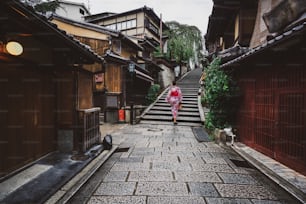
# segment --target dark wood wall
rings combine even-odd
[[[17,66],[0,64],[1,69],[0,82],[0,91],[1,95],[0,106],[0,162],[0,176],[3,176],[16,169],[50,152],[55,150],[56,146],[56,126],[55,122],[56,90],[55,81],[52,73],[47,70],[38,70],[25,66]]]
[[[240,109],[238,116],[238,132],[239,140],[248,145],[258,150],[296,170],[306,175],[306,79],[306,73],[305,64],[297,63],[295,64],[281,64],[269,65],[269,67],[248,67],[248,72],[241,72],[239,78],[239,85],[243,94]]]
[[[58,130],[71,130],[74,136],[74,149],[78,149],[78,137],[75,133],[74,129],[77,122],[77,109],[85,109],[93,107],[92,96],[92,74],[82,71],[72,70],[67,67],[50,67],[42,69],[36,68],[32,65],[24,66],[15,66],[4,64],[0,64],[1,68],[0,83],[0,91],[1,95],[0,106],[0,169],[0,176],[3,176],[39,158],[44,155],[57,149],[57,142]]]
[[[79,103],[77,108],[80,109],[88,109],[93,107],[93,78],[91,73],[80,72],[78,76],[78,99]]]
[[[77,81],[73,79],[76,78],[76,73],[70,70],[65,70],[67,71],[62,71],[57,73],[56,77],[57,85],[57,117],[57,121],[59,128],[71,128],[74,118],[74,111],[73,107],[76,107],[75,92],[77,84],[76,86]]]
[[[108,91],[108,92],[112,92],[121,93],[122,91],[122,72],[121,65],[119,64],[109,63],[106,65],[105,76],[105,85]]]

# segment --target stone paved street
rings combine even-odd
[[[218,203],[268,203],[272,204],[283,203],[299,203],[293,199],[284,191],[261,174],[255,169],[251,167],[239,167],[234,164],[233,160],[243,161],[244,160],[228,147],[220,146],[213,142],[201,143],[197,142],[190,127],[185,126],[157,125],[140,124],[132,126],[127,125],[111,133],[115,144],[120,144],[117,152],[103,165],[108,166],[108,170],[104,170],[103,176],[99,176],[100,181],[96,188],[92,190],[92,195],[87,199],[89,203],[146,203],[150,204],[163,203],[209,203],[213,204]]]

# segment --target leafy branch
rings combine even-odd
[[[216,128],[223,128],[227,126],[232,125],[235,119],[235,114],[237,110],[237,104],[238,104],[237,100],[239,97],[239,91],[238,87],[235,82],[225,71],[220,68],[221,58],[215,58],[205,69],[205,74],[206,76],[204,80],[204,86],[205,92],[204,99],[208,106],[210,110],[206,118],[205,125],[206,129],[212,130]]]
[[[58,1],[59,0],[53,0],[55,1],[51,1],[41,2],[39,3],[34,6],[35,10],[42,13],[46,13],[46,12],[50,11],[54,12],[60,5]]]
[[[166,34],[169,38],[168,43],[168,47],[167,58],[170,59],[175,59],[178,63],[185,62],[186,62],[191,59],[193,61],[195,60],[195,56],[196,56],[201,59],[201,50],[203,49],[202,42],[201,31],[195,26],[193,26],[181,24],[175,21],[170,21],[172,22],[166,22],[167,26],[170,28],[166,33]]]

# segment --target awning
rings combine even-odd
[[[159,65],[152,61],[149,61],[148,63],[150,67],[151,67],[157,71],[159,72],[160,71],[164,71],[164,69],[159,66]]]
[[[158,71],[164,71],[164,69],[160,67],[157,63],[153,62],[151,59],[142,57],[142,56],[137,55],[137,58],[145,62],[145,64],[152,68],[157,70]]]
[[[153,78],[144,73],[137,70],[135,70],[136,76],[136,77],[141,79],[152,83],[153,82],[154,82]]]
[[[122,64],[128,64],[129,60],[119,55],[117,55],[108,50],[104,56],[103,54],[103,58],[108,62],[116,62]]]

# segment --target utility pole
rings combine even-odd
[[[160,33],[159,31],[160,37],[160,45],[161,53],[163,53],[163,49],[162,34],[162,14],[160,14],[160,30],[159,28]]]

